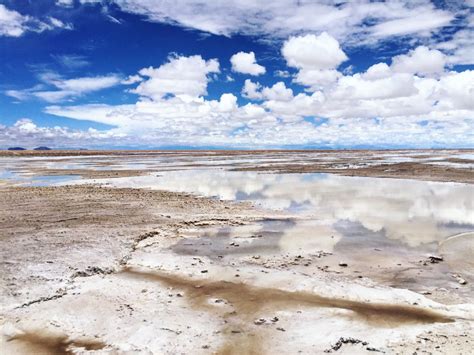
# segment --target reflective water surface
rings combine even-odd
[[[175,171],[139,177],[108,179],[106,184],[116,187],[135,187],[193,193],[202,196],[228,200],[250,201],[261,208],[281,211],[287,217],[267,219],[241,226],[212,227],[191,231],[171,248],[175,253],[221,259],[240,257],[273,257],[285,255],[294,256],[317,256],[324,252],[326,266],[336,268],[341,260],[350,265],[352,273],[360,273],[395,286],[419,290],[428,287],[458,287],[451,273],[462,273],[464,278],[474,281],[473,263],[465,262],[466,257],[474,260],[474,234],[468,233],[456,242],[445,242],[448,238],[464,233],[474,231],[474,187],[468,184],[427,182],[413,180],[348,177],[325,174],[268,174],[210,169],[195,170]],[[443,253],[446,262],[425,266],[430,255],[437,255]],[[459,292],[469,292],[470,288],[465,288]]]
[[[210,170],[190,170],[161,173],[157,175],[127,178],[109,179],[106,183],[118,187],[138,187],[194,193],[203,196],[229,200],[247,200],[267,209],[287,211],[301,218],[310,230],[320,230],[319,235],[326,234],[333,236],[335,241],[348,231],[340,223],[355,225],[372,233],[383,234],[387,239],[400,241],[412,247],[440,241],[454,234],[474,230],[474,189],[472,185],[451,183],[440,183],[410,180],[351,177],[322,174],[265,174],[239,171]],[[287,225],[286,229],[293,229],[295,234],[303,226],[301,222],[294,226]]]

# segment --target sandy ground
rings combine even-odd
[[[376,270],[360,269],[355,265],[356,255],[345,266],[337,253],[311,252],[296,250],[270,256],[244,249],[250,239],[263,238],[251,230],[252,222],[263,219],[295,217],[281,213],[259,209],[248,203],[235,203],[171,192],[90,186],[26,187],[0,185],[0,244],[1,265],[0,352],[7,354],[70,354],[74,353],[149,354],[263,354],[286,353],[320,354],[324,353],[357,354],[380,352],[391,354],[467,354],[474,346],[474,311],[471,278],[464,286],[455,281],[426,293],[403,284],[395,284],[390,272],[406,264]],[[235,226],[248,230],[245,238],[236,236],[212,248],[212,253],[202,251],[208,249],[208,241],[202,239],[200,231],[214,226]],[[446,264],[442,262],[420,264],[409,276],[416,279],[420,273],[442,272]],[[412,264],[419,261],[406,259],[399,262]],[[129,168],[123,175],[133,174]]]

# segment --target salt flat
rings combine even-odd
[[[473,151],[406,150],[402,151],[220,151],[126,152],[3,152],[0,159],[1,283],[1,347],[8,353],[228,353],[371,353],[378,350],[387,353],[465,353],[473,347],[474,218]]]

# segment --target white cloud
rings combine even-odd
[[[454,15],[448,12],[441,10],[432,10],[426,13],[421,12],[408,17],[400,18],[380,23],[374,26],[371,32],[377,37],[386,37],[404,35],[416,33],[420,36],[429,36],[433,30],[446,26],[454,19]]]
[[[257,63],[254,52],[248,52],[250,53],[243,52],[239,52],[230,57],[230,61],[232,65],[232,70],[240,73],[247,74],[255,76],[263,74],[266,72],[265,68]]]
[[[125,79],[120,82],[125,85],[129,85],[137,83],[143,81],[143,78],[139,75],[130,75]]]
[[[382,79],[388,77],[393,74],[389,66],[385,63],[377,63],[368,68],[366,72],[361,76],[365,79],[372,80]]]
[[[8,96],[16,99],[20,101],[26,100],[29,98],[30,94],[28,91],[24,90],[7,90],[3,93]]]
[[[84,56],[71,54],[67,55],[66,54],[62,55],[52,55],[53,58],[60,64],[65,68],[73,70],[82,68],[90,65],[90,62]]]
[[[431,50],[424,46],[419,46],[406,55],[400,55],[393,58],[392,61],[391,67],[394,72],[418,74],[423,75],[438,74],[443,72],[446,63],[446,59],[444,54],[438,50]]]
[[[332,69],[324,70],[302,69],[295,75],[294,82],[309,87],[311,91],[315,91],[329,86],[335,83],[342,75],[339,71]]]
[[[70,91],[79,94],[87,92],[91,92],[100,90],[111,87],[117,85],[120,81],[120,77],[116,75],[110,75],[106,76],[86,77],[62,80],[56,80],[52,81],[53,84],[64,91]]]
[[[438,9],[429,0],[419,0],[415,1],[405,0],[381,2],[374,2],[369,0],[349,1],[345,2],[321,0],[315,1],[305,1],[283,0],[269,2],[265,0],[239,1],[216,0],[212,1],[188,0],[164,1],[157,6],[156,0],[115,0],[114,2],[124,11],[145,16],[150,21],[173,24],[214,34],[228,36],[239,34],[277,38],[282,38],[303,33],[318,33],[327,31],[344,43],[348,42],[357,45],[393,36],[406,35],[422,37],[447,25],[458,15],[457,10],[453,7],[454,12]]]
[[[13,143],[28,148],[32,148],[41,145],[46,145],[54,148],[61,147],[65,148],[70,147],[80,147],[85,143],[89,146],[109,144],[115,141],[117,145],[126,142],[127,138],[125,134],[114,132],[114,130],[101,131],[91,128],[84,130],[75,130],[64,127],[57,126],[53,127],[41,127],[37,125],[30,119],[26,118],[21,118],[12,126],[8,127],[0,125],[0,146],[7,147]]]
[[[49,23],[43,23],[44,29],[45,30],[51,30],[55,28],[67,29],[69,30],[73,29],[73,26],[71,24],[67,24],[56,18],[52,17],[48,17],[48,19]],[[41,32],[43,29],[40,31]]]
[[[237,103],[237,97],[234,95],[230,93],[226,93],[221,96],[218,106],[218,110],[221,112],[230,112],[234,111],[238,108]]]
[[[274,72],[274,76],[277,77],[285,78],[289,78],[291,75],[288,71],[284,70],[277,70],[275,71]]]
[[[150,67],[140,70],[139,74],[144,77],[149,78],[144,81],[132,92],[155,100],[159,100],[169,94],[178,96],[182,95],[190,97],[197,97],[207,94],[207,84],[209,80],[208,74],[213,73],[219,73],[219,64],[217,59],[204,60],[200,55],[195,55],[190,57],[180,56],[170,57],[168,62],[157,68]]]
[[[470,117],[474,117],[474,94],[474,70],[468,70],[459,73],[455,72],[451,72],[444,76],[439,80],[439,84],[437,88],[438,101],[437,106],[444,110],[471,110]]]
[[[464,28],[456,32],[450,40],[435,44],[436,48],[447,52],[449,55],[447,59],[448,63],[452,65],[470,65],[474,64],[474,14],[471,14],[467,19],[467,23]]]
[[[293,97],[293,91],[289,88],[287,88],[283,82],[278,82],[271,87],[267,87],[263,88],[262,93],[263,97],[268,100],[277,101],[288,101],[292,99]]]
[[[32,88],[21,90],[9,90],[5,91],[5,95],[21,100],[25,100],[36,97],[48,102],[58,102],[65,99],[75,98],[84,94],[101,90],[115,86],[121,83],[121,77],[115,74],[104,76],[88,77],[84,77],[69,79],[64,79],[55,73],[47,72],[39,76],[42,82],[54,88],[54,89],[45,90],[45,84],[38,85]]]
[[[242,96],[246,98],[255,100],[259,100],[263,98],[261,91],[262,86],[258,83],[253,83],[250,79],[246,79],[244,83],[244,87],[242,89]]]
[[[311,34],[303,36],[291,37],[283,44],[282,53],[289,66],[303,69],[324,70],[337,68],[340,64],[348,59],[347,57],[340,47],[339,42],[333,37],[324,31],[323,33],[317,36]]]
[[[68,7],[72,7],[74,3],[74,0],[56,0],[56,5],[61,6]]]
[[[321,87],[313,93],[300,93],[296,94],[281,81],[267,87],[247,79],[242,90],[242,96],[259,102],[240,106],[235,94],[223,93],[219,100],[210,100],[203,96],[207,86],[209,68],[204,69],[210,64],[199,57],[200,74],[191,76],[201,83],[199,89],[189,93],[163,98],[169,90],[161,91],[150,100],[144,95],[136,104],[112,106],[107,105],[53,106],[47,108],[46,113],[81,120],[90,120],[116,126],[114,133],[144,142],[158,142],[162,145],[223,145],[257,147],[313,144],[344,145],[385,145],[395,144],[415,146],[456,146],[461,142],[467,146],[474,146],[474,135],[471,131],[474,123],[474,110],[472,99],[474,88],[474,71],[436,73],[436,77],[420,76],[411,72],[397,72],[385,63],[375,64],[365,72],[348,75],[339,74],[330,86]],[[176,82],[189,79],[189,72],[185,70],[172,70]],[[316,125],[306,121],[305,117],[321,117],[329,119],[324,124]],[[407,71],[433,72],[425,68]],[[417,50],[405,56],[412,58]],[[401,63],[408,58],[402,57]]]
[[[10,10],[5,7],[5,5],[0,4],[0,35],[4,36],[8,36],[17,37],[22,35],[26,31],[27,27],[26,23],[30,20],[27,16],[23,16],[19,13],[15,11]]]
[[[373,109],[365,111],[360,104],[351,109],[352,101],[345,103],[338,101],[333,102],[343,106],[338,114],[332,102],[326,102],[315,94],[309,95],[299,94],[289,101],[265,101],[262,105],[250,104],[236,108],[233,96],[225,96],[218,100],[201,100],[186,102],[177,97],[156,102],[139,102],[135,105],[51,107],[47,109],[48,113],[64,117],[101,122],[118,126],[113,133],[126,135],[129,142],[138,142],[144,145],[221,145],[257,147],[308,144],[325,144],[343,146],[359,145],[406,144],[413,146],[429,146],[436,144],[451,146],[458,144],[461,136],[466,145],[472,144],[474,138],[469,127],[474,123],[472,117],[455,114],[456,119],[447,111],[439,114],[432,112],[424,116],[407,114],[402,116],[400,108],[395,112],[399,115],[374,121],[374,113],[389,113],[401,105],[395,102],[384,112],[381,104],[378,111]],[[304,120],[304,116],[327,117],[331,110],[333,115],[328,122],[317,127]],[[417,123],[422,119],[427,119],[434,124],[423,126]],[[386,100],[382,105],[389,105],[392,101]]]
[[[62,90],[60,91],[41,91],[33,92],[32,94],[33,96],[48,102],[59,102],[67,98],[77,95],[76,93],[72,91]]]
[[[10,10],[4,5],[0,3],[0,36],[19,37],[28,31],[41,32],[48,30],[52,30],[57,28],[62,29],[72,29],[71,24],[66,24],[59,20],[53,17],[49,17],[43,21],[37,19],[30,16],[20,14],[18,11]]]
[[[342,75],[335,68],[348,59],[336,39],[325,32],[317,36],[310,34],[305,36],[291,37],[284,43],[281,51],[288,65],[299,69],[294,79],[295,82],[309,87],[314,91],[320,88],[328,86],[336,82]]]
[[[255,83],[248,79],[244,81],[244,86],[242,89],[242,96],[249,99],[254,100],[263,100],[263,99],[275,101],[290,101],[293,97],[293,91],[289,88],[286,87],[285,83],[281,82],[277,82],[271,87],[264,87],[259,83]]]
[[[390,77],[372,80],[365,80],[359,73],[352,76],[346,76],[341,78],[332,93],[333,97],[342,100],[356,100],[363,99],[367,100],[376,99],[386,99],[411,96],[417,92],[417,90],[414,84],[414,80],[412,76],[408,74],[395,74]]]

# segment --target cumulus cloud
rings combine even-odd
[[[293,97],[293,91],[289,88],[287,88],[285,84],[282,82],[278,82],[271,87],[267,87],[263,88],[262,93],[263,97],[268,100],[277,101],[288,101],[292,99]]]
[[[224,93],[226,94],[222,94],[217,108],[219,112],[230,112],[234,111],[238,108],[237,101],[237,97],[234,95],[230,93]]]
[[[315,91],[329,86],[335,83],[338,79],[342,77],[342,74],[338,71],[334,69],[323,70],[311,69],[306,69],[304,68],[299,70],[294,79],[294,82],[309,87],[311,91]]]
[[[48,17],[44,20],[40,20],[27,15],[23,15],[16,11],[8,9],[4,4],[0,4],[0,36],[16,37],[20,37],[26,32],[31,31],[39,33],[48,30],[52,30],[57,28],[62,29],[72,29],[72,25],[64,23],[58,19],[53,17]]]
[[[356,75],[342,77],[338,82],[336,87],[331,92],[331,96],[341,100],[358,100],[363,99],[367,100],[376,99],[386,99],[411,96],[417,92],[414,82],[413,76],[408,74],[394,74],[390,77],[377,79],[367,80],[360,74],[354,74]]]
[[[168,95],[195,97],[201,96],[207,94],[207,86],[209,79],[208,73],[219,73],[219,62],[215,59],[205,60],[199,55],[195,55],[190,57],[180,56],[174,56],[169,58],[168,62],[157,68],[150,67],[140,70],[139,74],[146,79],[135,89],[131,91],[137,94],[155,100],[159,100]]]
[[[337,40],[326,32],[324,32],[318,36],[311,34],[301,36],[291,37],[284,43],[281,51],[284,58],[289,66],[299,68],[319,70],[324,70],[337,68],[341,63],[348,59],[346,55],[342,50]]]
[[[281,52],[288,65],[299,69],[294,81],[302,85],[311,87],[313,90],[333,84],[342,75],[335,69],[348,58],[341,48],[339,42],[328,33],[324,32],[318,36],[311,34],[303,36],[291,37],[284,43]]]
[[[474,122],[474,109],[472,99],[474,88],[474,71],[454,72],[444,71],[433,77],[417,73],[434,73],[436,66],[428,63],[422,68],[410,66],[410,60],[421,52],[417,48],[393,61],[392,66],[382,62],[369,67],[366,72],[344,75],[335,69],[313,69],[321,71],[335,71],[339,73],[330,86],[322,87],[312,92],[295,93],[281,81],[267,87],[247,78],[242,89],[242,96],[258,102],[239,106],[237,98],[233,93],[224,93],[217,101],[204,97],[209,73],[219,69],[217,65],[198,57],[176,57],[156,69],[151,69],[150,78],[158,71],[160,80],[170,73],[178,83],[183,79],[192,89],[186,92],[179,83],[176,89],[145,90],[140,93],[141,97],[134,105],[115,105],[50,106],[45,111],[50,114],[81,120],[89,120],[116,126],[114,133],[145,142],[159,142],[163,145],[225,145],[254,147],[296,145],[326,145],[330,146],[373,145],[447,146],[457,146],[461,140],[467,147],[474,144],[474,134],[471,129]],[[305,119],[308,117],[323,117],[327,119],[324,123],[316,125]],[[191,62],[198,65],[187,65],[175,71],[176,60],[188,63],[189,58],[194,58]],[[433,54],[432,50],[423,49],[421,53]],[[331,66],[338,66],[336,59]],[[142,70],[140,76],[148,76]]]
[[[263,100],[263,99],[275,101],[290,101],[293,97],[293,91],[289,88],[286,87],[285,83],[281,82],[277,82],[271,87],[264,87],[259,83],[255,83],[248,79],[244,81],[244,86],[242,89],[242,96],[249,99],[254,100]]]
[[[6,147],[12,144],[12,142],[23,145],[27,148],[32,148],[39,145],[45,145],[55,147],[81,147],[86,141],[88,145],[98,145],[109,144],[114,141],[118,144],[125,141],[127,138],[124,134],[114,132],[114,130],[101,131],[91,128],[87,130],[75,130],[64,127],[57,126],[53,127],[41,127],[36,124],[30,119],[23,118],[18,120],[15,124],[9,127],[0,124],[0,146]]]
[[[232,65],[232,70],[239,73],[247,74],[255,76],[265,74],[266,70],[264,66],[257,64],[254,52],[248,52],[250,53],[243,52],[239,52],[231,56],[230,61]]]
[[[453,145],[461,135],[472,142],[473,136],[468,127],[474,123],[472,116],[473,108],[470,98],[474,89],[474,71],[444,73],[440,78],[419,77],[413,74],[393,72],[386,63],[378,63],[365,72],[341,77],[332,88],[310,94],[301,93],[296,95],[281,82],[266,87],[247,79],[243,89],[243,94],[262,103],[238,106],[236,95],[224,93],[219,100],[207,100],[202,97],[188,100],[178,97],[155,101],[140,101],[133,105],[109,106],[105,105],[71,106],[67,107],[55,106],[47,108],[48,113],[71,118],[95,121],[118,126],[117,131],[129,135],[140,133],[140,138],[146,140],[158,139],[168,144],[187,144],[249,146],[315,144],[389,144],[394,142],[419,146],[434,144]],[[324,125],[316,126],[304,120],[306,116],[330,118]],[[434,124],[419,124],[426,120]]]
[[[262,86],[258,83],[253,83],[250,79],[246,79],[244,83],[244,87],[242,89],[242,96],[246,98],[255,100],[259,100],[263,98],[261,91]]]
[[[393,58],[392,61],[391,67],[394,72],[408,73],[426,75],[442,73],[446,64],[446,58],[444,54],[438,50],[431,50],[424,46],[420,46],[405,55],[400,55]]]
[[[366,72],[362,74],[363,79],[374,80],[385,78],[388,77],[392,74],[390,67],[385,63],[377,63],[368,68]]]

